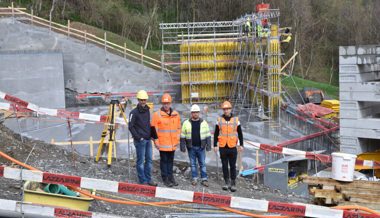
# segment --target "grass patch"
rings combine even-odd
[[[322,83],[304,79],[300,78],[301,77],[292,76],[299,90],[301,90],[305,87],[311,87],[323,90],[323,92],[331,98],[335,99],[339,99],[339,87],[337,86],[330,85],[326,83]],[[291,78],[289,77],[288,77],[283,80],[282,81],[282,85],[284,85],[288,90],[292,92],[296,91],[296,88]]]

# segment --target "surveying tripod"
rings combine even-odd
[[[95,161],[98,162],[100,157],[103,152],[102,151],[105,139],[108,135],[109,136],[108,143],[108,152],[107,163],[108,167],[110,167],[112,162],[112,153],[114,149],[115,158],[116,156],[116,132],[115,123],[116,117],[115,113],[117,108],[119,108],[120,112],[122,115],[126,124],[128,123],[123,106],[120,104],[119,100],[111,100],[109,107],[107,119],[104,125],[104,129],[103,129]]]

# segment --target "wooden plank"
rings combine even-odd
[[[361,194],[370,195],[380,196],[380,190],[363,189],[345,189],[340,191],[343,194],[349,195],[352,194],[359,194],[357,193]],[[379,200],[380,202],[380,199]]]
[[[341,189],[341,187],[358,188],[365,188],[372,189],[377,190],[375,189],[380,189],[380,182],[376,182],[368,181],[358,180],[351,182],[341,182],[331,179],[327,178],[315,177],[306,176],[308,177],[303,177],[301,178],[302,182],[303,182],[310,185],[323,185],[334,186]]]
[[[351,202],[365,203],[369,203],[378,204],[380,207],[379,196],[372,196],[364,194],[350,194],[346,199]]]
[[[334,190],[313,189],[312,189],[311,188],[310,192],[319,203],[327,205],[337,205],[340,203],[338,202],[344,201],[344,197],[342,193],[338,193]]]
[[[340,205],[338,206],[354,205],[361,206],[369,208],[373,210],[380,211],[380,205],[378,204],[366,203],[362,203],[354,202],[346,201],[338,204]]]

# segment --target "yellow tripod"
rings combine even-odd
[[[116,157],[116,133],[115,122],[116,118],[115,113],[117,108],[119,108],[120,112],[123,116],[124,120],[126,124],[128,123],[123,106],[122,106],[118,100],[111,100],[109,107],[107,119],[102,132],[101,138],[98,149],[95,161],[98,162],[102,153],[104,153],[102,151],[105,139],[108,135],[109,136],[108,143],[108,156],[107,163],[108,167],[110,167],[112,162],[112,152],[114,149],[115,159]]]

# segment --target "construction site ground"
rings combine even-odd
[[[82,157],[76,155],[73,163],[73,156],[71,152],[60,147],[42,142],[25,138],[21,139],[20,135],[13,132],[0,123],[0,150],[13,157],[19,160],[44,171],[94,178],[118,181],[124,181],[136,183],[136,172],[133,159],[130,173],[130,177],[128,180],[128,165],[126,160],[120,160],[112,162],[112,167],[108,168],[105,162],[94,163],[93,159]],[[188,172],[187,162],[175,162],[175,176],[179,184],[178,189],[244,197],[286,202],[296,202],[307,203],[309,199],[304,198],[290,194],[285,196],[278,191],[266,188],[262,185],[254,183],[251,178],[238,178],[238,191],[234,193],[223,191],[221,187],[222,182],[221,171],[217,179],[217,171],[215,167],[209,166],[207,170],[209,175],[209,187],[205,188],[199,184],[195,187],[191,185]],[[91,205],[90,210],[96,212],[100,212],[118,215],[125,217],[158,217],[173,213],[192,213],[202,212],[202,209],[213,210],[214,208],[204,205],[187,204],[183,205],[178,205],[174,208],[143,206],[131,206],[114,204],[98,201],[94,201]],[[0,178],[0,199],[22,200],[21,182],[19,181]],[[167,201],[162,199],[156,199],[118,194],[111,194],[117,198],[125,198],[140,201]],[[153,170],[153,174],[154,180],[158,182],[159,186],[163,186],[159,173],[159,163],[155,160]],[[0,158],[0,165],[5,165],[10,166],[12,163],[4,159]],[[112,197],[107,195],[97,193],[106,197]],[[191,210],[177,208],[190,208]],[[215,211],[216,214],[222,211]]]

